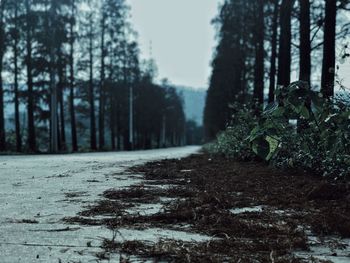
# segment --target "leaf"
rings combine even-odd
[[[283,107],[278,107],[272,114],[273,116],[278,117],[282,117],[285,112],[285,108]]]
[[[259,127],[261,126],[256,126],[251,132],[249,138],[250,142],[254,141],[255,139],[263,134],[263,130]]]
[[[278,134],[278,132],[276,128],[272,127],[273,128],[269,128],[266,130],[266,134],[270,136],[277,136]]]
[[[300,99],[296,93],[297,92],[295,92],[291,93],[288,97],[288,102],[293,105],[293,106],[297,108],[302,105],[303,101],[304,100]]]
[[[320,93],[316,92],[312,91],[314,92],[310,92],[310,94],[311,100],[314,105],[317,109],[318,110],[322,109],[323,103],[323,99],[320,95]]]
[[[264,138],[259,138],[253,142],[253,151],[260,157],[266,160],[270,152],[270,145],[268,141]]]
[[[266,139],[268,141],[269,145],[269,153],[267,157],[266,156],[266,160],[270,160],[274,154],[278,151],[279,141],[274,137],[267,136]]]
[[[331,149],[336,150],[337,148],[337,144],[339,140],[338,136],[334,135],[333,135],[327,138],[327,145],[328,149],[333,150]]]
[[[264,112],[264,114],[270,114],[278,108],[279,104],[277,102],[273,102],[269,104],[265,107]]]
[[[303,106],[300,111],[301,117],[302,115],[305,119],[309,119],[310,118],[310,114],[308,109],[306,108],[308,107]]]

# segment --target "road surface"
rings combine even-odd
[[[149,161],[170,158],[179,158],[187,156],[198,151],[200,147],[184,147],[168,149],[130,152],[109,153],[96,153],[57,155],[1,156],[0,157],[0,263],[33,262],[104,262],[97,260],[96,256],[101,250],[100,245],[103,238],[112,238],[113,232],[101,226],[88,226],[68,225],[62,221],[62,218],[75,216],[87,206],[100,198],[99,194],[110,188],[125,187],[139,183],[142,179],[142,175],[130,176],[123,174],[126,168]],[[123,238],[132,239],[156,239],[160,237],[177,236],[181,237],[181,233],[154,229],[143,231],[123,230]],[[192,240],[197,236],[190,236]]]

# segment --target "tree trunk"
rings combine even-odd
[[[335,41],[336,33],[336,13],[337,15],[336,6],[337,1],[333,0],[325,0],[326,3],[325,10],[324,38],[322,71],[321,88],[322,94],[326,97],[330,97],[334,95],[335,66],[335,47],[336,39]]]
[[[278,65],[278,69],[277,84],[285,87],[290,84],[291,66],[291,15],[294,3],[294,0],[283,0],[281,5],[280,14],[280,35],[279,44]]]
[[[311,74],[311,51],[310,28],[310,0],[299,0],[300,4],[300,70],[299,79],[307,82],[310,86]]]
[[[0,2],[0,55],[0,151],[5,151],[6,149],[5,125],[4,106],[4,98],[3,81],[2,77],[3,65],[3,61],[5,50],[5,26],[4,19],[5,5],[3,1],[1,4]]]
[[[275,0],[274,5],[274,9],[272,25],[272,29],[271,50],[270,64],[269,83],[269,87],[268,102],[270,103],[274,102],[275,98],[275,94],[276,76],[276,68],[277,48],[277,44],[278,24],[279,4],[279,0]]]
[[[115,136],[115,107],[114,103],[115,103],[114,99],[114,95],[112,90],[111,88],[110,95],[110,128],[111,142],[111,146],[112,150],[114,150],[116,149]]]
[[[264,0],[257,0],[256,5],[257,14],[256,17],[256,23],[255,29],[256,27],[255,38],[256,36],[255,45],[255,58],[254,87],[254,91],[253,95],[254,103],[257,103],[257,112],[260,112],[262,110],[264,101]]]
[[[0,151],[5,151],[6,149],[5,127],[4,110],[4,100],[3,89],[2,70],[2,56],[0,53]]]
[[[60,50],[59,52],[59,63],[58,74],[59,80],[58,87],[57,87],[59,95],[60,123],[60,138],[61,150],[66,150],[66,145],[65,126],[65,116],[64,97],[64,80],[65,76],[64,71],[64,65],[65,67],[61,54]]]
[[[49,42],[50,60],[50,66],[49,70],[50,74],[50,93],[51,91],[50,97],[51,101],[50,108],[50,117],[51,127],[50,132],[51,130],[50,139],[50,152],[55,154],[58,150],[58,134],[59,129],[58,124],[58,104],[57,95],[58,95],[56,83],[56,65],[57,67],[55,52],[55,38],[56,34],[55,25],[55,17],[54,0],[51,0],[50,13],[49,21],[49,25],[46,32],[51,32],[51,37]]]
[[[105,94],[105,58],[106,54],[105,45],[105,13],[103,9],[103,16],[101,20],[101,63],[100,80],[100,84],[99,105],[99,148],[102,149],[105,147]]]
[[[90,113],[90,144],[91,150],[95,150],[97,149],[96,140],[96,131],[95,110],[95,104],[94,93],[93,72],[93,25],[92,16],[90,19],[90,24],[89,45],[89,93]]]
[[[34,120],[34,102],[33,85],[32,53],[32,39],[31,12],[29,0],[26,0],[26,53],[27,51],[26,58],[27,80],[28,105],[27,109],[28,113],[28,143],[29,151],[34,152],[36,151],[36,140]]]
[[[14,60],[14,94],[15,116],[15,122],[16,144],[16,151],[21,153],[22,149],[22,141],[20,128],[20,124],[19,103],[19,94],[18,73],[19,75],[18,68],[18,58],[19,48],[18,44],[19,40],[18,17],[18,5],[19,4],[15,3],[15,26],[13,50]]]
[[[76,124],[75,110],[74,101],[75,96],[74,93],[75,82],[74,71],[74,40],[75,42],[74,33],[74,28],[75,6],[75,1],[73,0],[72,3],[71,17],[70,26],[70,52],[69,56],[70,80],[69,78],[70,91],[69,102],[71,130],[72,148],[73,153],[78,151],[77,133]]]
[[[117,105],[116,119],[117,117],[116,121],[116,125],[117,125],[116,129],[117,135],[116,133],[117,141],[117,150],[121,150],[121,108],[119,102],[115,102],[117,103],[116,107]]]
[[[310,32],[311,34],[310,27],[310,0],[299,0],[300,8],[299,21],[300,19],[300,46],[299,59],[300,63],[299,67],[300,69],[299,76],[299,80],[307,82],[308,87],[312,86],[311,85],[311,45]],[[298,121],[297,132],[301,132],[308,127],[308,120],[299,119]],[[311,101],[306,102],[306,107],[310,109],[311,107]]]

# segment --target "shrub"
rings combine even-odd
[[[232,120],[225,131],[221,132],[217,137],[216,141],[212,143],[205,145],[205,149],[210,153],[215,154],[221,154],[231,158],[234,158],[240,160],[249,160],[255,158],[255,155],[251,148],[248,136],[253,128],[257,123],[257,121],[252,112],[250,107],[246,105],[241,105],[235,104],[231,106],[232,110],[237,112],[232,116]]]
[[[298,167],[308,170],[327,176],[332,176],[336,178],[347,176],[350,174],[350,109],[346,100],[325,100],[320,93],[310,90],[305,82],[298,81],[293,83],[287,88],[279,89],[276,94],[278,98],[276,102],[268,105],[262,115],[257,126],[251,132],[249,137],[252,144],[252,148],[256,154],[280,167]],[[290,120],[297,120],[297,125],[293,124]]]

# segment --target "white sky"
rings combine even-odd
[[[132,23],[135,29],[139,34],[139,42],[142,55],[143,58],[149,58],[150,52],[150,44],[152,41],[152,55],[158,66],[158,79],[167,78],[173,84],[189,86],[196,88],[207,88],[211,69],[210,64],[215,43],[215,32],[214,28],[211,24],[211,20],[216,16],[220,0],[127,0],[131,6]]]
[[[172,84],[190,86],[196,88],[207,88],[211,70],[210,63],[212,59],[213,51],[216,45],[214,27],[210,22],[218,14],[218,4],[223,0],[127,0],[131,7],[131,20],[135,29],[139,35],[138,39],[140,46],[142,58],[149,58],[151,53],[158,66],[158,81],[167,77]],[[340,66],[339,77],[345,81],[342,83],[350,89],[350,58],[344,64]],[[150,50],[152,42],[152,53]]]

